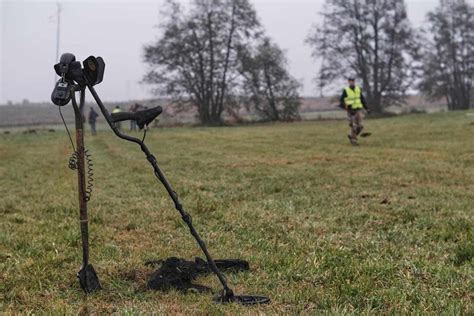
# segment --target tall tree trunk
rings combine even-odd
[[[268,65],[266,63],[264,66],[264,73],[266,81],[266,84],[269,94],[267,97],[267,100],[269,103],[271,111],[271,118],[274,120],[280,120],[280,116],[279,115],[275,98],[273,91],[272,82],[269,73]]]
[[[213,120],[215,115],[216,107],[216,103],[214,97],[214,77],[215,63],[214,58],[215,60],[214,43],[214,37],[212,25],[212,10],[207,12],[207,22],[209,46],[209,55],[210,60],[209,75],[209,81],[207,89],[207,94],[210,105],[209,110],[210,108],[210,114],[211,120]],[[210,122],[208,123],[214,123]]]
[[[218,104],[217,102],[218,108],[215,114],[216,123],[220,122],[225,100],[227,84],[226,79],[227,81],[227,72],[229,67],[230,55],[232,49],[232,45],[235,28],[235,15],[236,5],[234,0],[232,4],[231,22],[226,48],[226,54],[224,68],[222,76],[222,80],[220,86],[220,98]]]
[[[373,105],[375,112],[381,112],[382,109],[380,88],[379,77],[379,39],[378,16],[378,10],[374,14],[374,20],[372,25],[374,33],[374,50],[373,54],[374,54],[373,77],[373,93],[374,105]]]

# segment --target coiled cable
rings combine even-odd
[[[93,175],[94,177],[93,168],[92,155],[89,153],[88,149],[84,149],[85,162],[87,169],[87,175],[86,188],[84,196],[86,197],[84,199],[87,203],[90,199],[92,194],[93,180],[94,182]],[[75,147],[67,125],[61,111],[61,107],[59,107],[59,112],[63,123],[65,127],[71,143],[73,149],[73,153],[69,159],[68,166],[71,170],[78,170],[78,153]]]
[[[87,203],[90,199],[92,194],[93,180],[94,182],[93,175],[94,177],[93,167],[92,156],[86,148],[84,152],[87,171],[87,180],[86,184],[85,199]]]
[[[85,162],[87,170],[87,175],[86,188],[84,193],[85,199],[86,203],[87,202],[91,199],[94,177],[93,179],[94,174],[92,156],[88,149],[84,149],[84,154]],[[78,168],[78,154],[75,150],[69,159],[69,168],[72,170],[77,170]]]

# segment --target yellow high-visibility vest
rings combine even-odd
[[[346,87],[345,90],[346,94],[346,98],[344,100],[345,104],[348,108],[349,105],[352,109],[359,109],[363,108],[362,102],[361,99],[361,90],[359,87],[355,87],[355,89],[349,88],[351,87]]]
[[[112,113],[116,113],[121,112],[123,111],[119,108],[114,108],[112,111]]]

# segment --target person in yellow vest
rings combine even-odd
[[[117,113],[122,112],[122,110],[118,104],[112,111],[112,113]],[[116,127],[120,132],[121,128],[121,124],[120,122],[116,122],[115,125]]]
[[[348,80],[349,85],[343,89],[342,94],[340,98],[340,104],[342,108],[346,109],[348,115],[349,125],[351,128],[351,132],[348,137],[352,145],[358,145],[357,138],[364,128],[362,122],[362,114],[361,112],[364,108],[369,114],[370,111],[366,104],[366,102],[361,90],[360,87],[356,86],[354,77],[349,77]]]

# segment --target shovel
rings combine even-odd
[[[85,91],[82,89],[80,96],[80,106],[78,108],[74,93],[73,94],[72,101],[75,114],[76,131],[77,159],[78,185],[80,213],[80,226],[82,243],[83,257],[83,262],[80,270],[77,274],[81,287],[86,293],[90,293],[102,288],[96,272],[92,265],[89,262],[89,251],[88,228],[87,200],[86,195],[85,156],[83,129],[82,110],[84,105]]]

